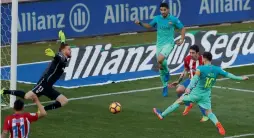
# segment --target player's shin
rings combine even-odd
[[[175,103],[171,105],[163,112],[162,113],[163,118],[164,117],[170,113],[176,110],[180,105],[178,102],[175,102]]]
[[[214,116],[216,115],[211,112],[210,111],[207,115],[210,120],[216,125],[218,122],[218,120],[216,116]]]
[[[55,101],[55,102],[51,104],[44,107],[44,108],[46,111],[51,110],[52,110],[62,107],[61,103],[59,101]]]
[[[162,63],[162,67],[164,72],[164,81],[167,82],[168,82],[170,78],[169,69],[167,64],[167,60],[164,59]]]
[[[25,95],[25,92],[20,90],[3,90],[3,94],[7,94],[14,95],[20,97],[24,99]]]

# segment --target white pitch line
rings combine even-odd
[[[98,97],[102,97],[114,95],[128,94],[131,93],[143,92],[148,91],[161,89],[163,87],[151,87],[153,88],[140,89],[125,91],[117,92],[109,93],[94,95],[89,96],[85,96],[73,98],[70,98],[67,100],[72,101],[84,99],[89,99]],[[226,87],[224,87],[221,89],[229,89],[239,91],[248,92],[252,91],[250,92],[254,93],[254,91],[242,89],[238,89]],[[46,102],[41,102],[42,104],[54,102],[55,101],[44,101]],[[220,78],[222,79],[218,79],[218,81],[221,81],[229,79],[227,78]],[[5,107],[7,108],[2,108],[2,110],[6,110],[11,108],[9,107]],[[36,104],[33,103],[32,104],[28,104],[25,106],[31,106]],[[247,76],[254,76],[254,74],[250,74],[248,75],[244,75]],[[216,88],[221,88],[220,86],[213,86]]]
[[[224,137],[225,138],[237,138],[250,136],[254,136],[254,133],[248,133],[250,134],[245,134],[232,136]]]
[[[253,90],[241,89],[228,87],[216,86],[212,86],[215,88],[224,89],[228,90],[232,90],[244,92],[254,93],[254,91]]]

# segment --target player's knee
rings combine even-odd
[[[63,106],[67,104],[68,103],[68,99],[65,97],[63,97],[60,102],[61,104],[61,106]]]
[[[212,113],[212,110],[206,110],[205,112],[208,117],[208,114]]]
[[[160,54],[157,59],[157,62],[160,64],[162,64],[164,60],[164,56]]]
[[[63,95],[59,95],[56,99],[56,101],[60,102],[61,104],[61,106],[63,106],[67,104],[68,103],[68,99]]]
[[[181,87],[178,87],[176,90],[177,94],[181,94],[185,92],[184,91]]]
[[[31,91],[30,91],[26,93],[24,97],[24,99],[33,99],[33,95],[34,96],[36,95]]]
[[[181,94],[185,92],[184,91],[185,89],[181,86],[179,86],[176,90],[177,94]]]
[[[163,60],[158,60],[157,62],[160,64],[162,64]]]

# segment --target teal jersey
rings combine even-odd
[[[164,18],[162,15],[159,15],[155,16],[153,20],[149,23],[150,25],[151,26],[157,28],[157,47],[162,47],[169,44],[174,44],[174,38],[175,28],[180,29],[182,29],[184,27],[180,20],[176,17],[173,16],[169,14],[168,16]]]
[[[224,71],[224,70],[217,66],[211,65],[202,65],[204,66],[200,66],[196,69],[200,71],[200,74],[199,79],[194,89],[193,90],[193,94],[202,94],[200,95],[206,94],[210,95],[212,87],[213,87],[215,83],[218,76],[221,75],[225,77],[228,75],[228,72]]]

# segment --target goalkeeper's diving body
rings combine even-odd
[[[211,105],[211,90],[216,81],[217,77],[221,75],[228,78],[236,80],[248,80],[248,77],[242,76],[236,76],[230,73],[223,70],[219,67],[217,66],[211,65],[212,55],[210,52],[204,52],[203,56],[204,64],[204,65],[198,67],[194,76],[191,80],[190,84],[185,91],[185,94],[182,96],[166,109],[165,111],[161,112],[158,109],[154,108],[153,109],[154,112],[158,117],[161,120],[169,114],[176,110],[180,105],[181,103],[186,102],[194,102],[206,110],[206,114],[208,118],[212,121],[217,128],[219,132],[221,135],[225,135],[225,131],[222,125],[218,120],[214,113],[212,112]]]
[[[169,7],[167,3],[161,3],[160,5],[160,9],[161,15],[159,15],[155,16],[153,20],[148,24],[149,23],[143,23],[137,20],[134,22],[137,24],[148,29],[154,27],[157,29],[157,33],[156,54],[158,66],[160,74],[160,76],[163,86],[163,90],[162,94],[164,97],[168,96],[168,89],[167,85],[170,78],[169,69],[167,63],[167,58],[173,50],[175,45],[174,40],[174,38],[175,28],[181,30],[181,39],[175,43],[177,43],[177,45],[181,45],[183,43],[185,35],[185,29],[183,25],[177,17],[175,17],[169,13]]]
[[[31,99],[36,95],[39,97],[43,95],[47,97],[52,100],[55,100],[55,102],[51,104],[44,107],[46,111],[56,109],[61,107],[67,104],[68,100],[65,96],[60,93],[53,88],[53,84],[59,79],[64,72],[64,70],[67,64],[67,60],[71,57],[71,50],[69,45],[65,43],[65,37],[64,33],[60,30],[59,35],[59,36],[61,40],[61,44],[59,50],[60,51],[56,54],[50,49],[49,48],[45,50],[45,55],[53,57],[53,59],[49,66],[44,73],[32,90],[26,93],[24,91],[18,90],[7,90],[3,89],[1,90],[1,94],[9,94],[14,95],[20,97],[24,99]]]

